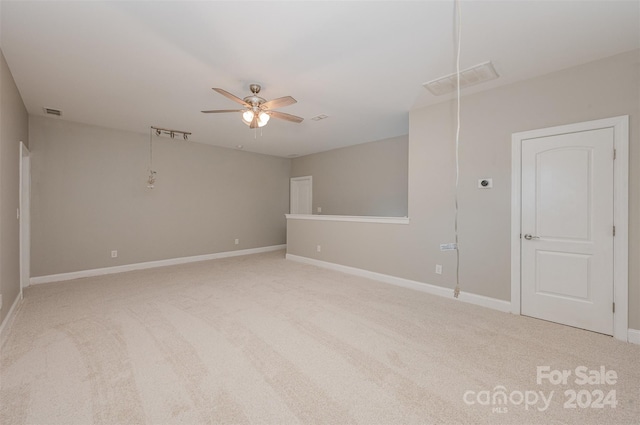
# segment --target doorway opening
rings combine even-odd
[[[312,176],[306,176],[302,177],[290,178],[290,214],[312,214],[312,201],[313,197],[312,192],[313,187],[312,180]]]
[[[23,289],[29,285],[30,279],[30,210],[31,188],[30,157],[30,152],[24,143],[20,141],[19,176],[19,211],[18,215],[19,221],[19,228],[20,288],[20,297],[23,298]]]

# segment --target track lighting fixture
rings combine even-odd
[[[181,131],[177,130],[169,129],[154,127],[153,126],[150,128],[154,129],[157,136],[161,136],[163,134],[167,135],[172,139],[174,139],[176,134],[182,134],[184,140],[188,140],[188,136],[192,134],[191,132]]]

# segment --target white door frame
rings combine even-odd
[[[23,298],[23,288],[29,286],[30,274],[30,211],[31,175],[30,152],[24,143],[20,141],[19,176],[19,239],[20,297]]]
[[[616,154],[616,159],[614,163],[614,223],[616,230],[614,241],[614,299],[615,305],[613,337],[623,341],[628,341],[628,209],[629,175],[629,116],[622,116],[516,133],[512,134],[512,184],[511,207],[511,313],[521,315],[521,309],[521,151],[522,140],[606,128],[614,128],[614,147]]]
[[[294,193],[293,189],[293,185],[298,182],[305,181],[309,181],[309,192],[308,209],[312,215],[313,211],[312,205],[313,201],[313,187],[312,176],[304,176],[298,177],[290,178],[290,213],[292,213],[292,207],[294,204],[294,199],[293,195]],[[297,198],[295,202],[297,205]]]

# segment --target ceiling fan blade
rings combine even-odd
[[[245,110],[206,110],[204,111],[200,111],[203,113],[219,113],[236,112],[242,112]]]
[[[250,124],[250,127],[251,129],[256,128],[259,126],[258,123],[258,115],[256,114],[254,114],[253,118]]]
[[[273,117],[297,123],[301,123],[304,119],[300,117],[289,114],[276,111],[269,111],[269,115]]]
[[[274,109],[290,105],[297,103],[297,102],[293,97],[289,96],[284,96],[286,97],[282,97],[268,101],[262,104],[261,107],[265,108],[266,109]]]
[[[238,97],[230,93],[223,89],[219,88],[213,88],[213,90],[234,101],[244,106],[248,107],[252,106],[246,102]]]

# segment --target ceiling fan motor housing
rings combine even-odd
[[[254,111],[257,113],[256,108],[267,101],[263,98],[256,95],[261,91],[261,86],[258,84],[250,84],[250,88],[252,95],[245,97],[243,100],[252,106]]]
[[[266,100],[265,99],[255,95],[251,95],[253,96],[248,96],[243,99],[244,101],[254,107],[258,107],[262,104],[266,102]]]
[[[250,84],[249,89],[253,94],[244,98],[243,100],[253,107],[254,112],[257,112],[257,108],[261,105],[267,101],[259,96],[258,94],[262,88],[259,84]]]

